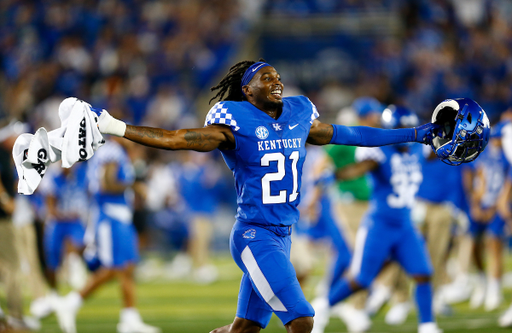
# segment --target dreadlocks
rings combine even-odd
[[[246,99],[242,92],[241,87],[242,78],[246,70],[252,65],[257,62],[253,61],[241,61],[232,66],[224,77],[217,86],[211,87],[211,91],[219,90],[215,96],[210,99],[209,103],[217,98],[222,101],[242,101]],[[257,61],[266,61],[261,58]],[[224,99],[225,93],[229,94]]]

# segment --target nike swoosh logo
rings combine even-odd
[[[289,126],[290,131],[291,130],[298,126],[298,124],[296,124],[292,126],[290,124]]]
[[[266,64],[260,64],[260,65],[252,69],[252,72],[254,72],[260,68],[261,67],[265,65]]]

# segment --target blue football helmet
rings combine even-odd
[[[390,105],[382,112],[381,121],[382,127],[388,129],[405,128],[418,126],[419,120],[416,114],[407,108],[402,106]]]
[[[475,160],[478,156],[486,147],[490,136],[490,122],[484,110],[474,100],[466,98],[458,98],[456,99],[448,99],[440,103],[435,109],[432,116],[432,123],[439,125],[439,129],[433,132],[433,137],[431,146],[438,158],[447,164],[452,165],[458,165]]]

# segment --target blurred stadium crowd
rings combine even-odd
[[[50,130],[59,127],[58,106],[67,96],[76,96],[106,110],[130,123],[172,129],[202,125],[206,112],[204,100],[209,98],[208,90],[241,54],[247,54],[246,41],[257,39],[258,50],[252,50],[252,58],[267,54],[269,63],[291,63],[281,71],[286,94],[305,94],[315,103],[324,119],[353,124],[358,122],[359,110],[351,105],[359,96],[373,96],[383,105],[396,104],[410,108],[427,122],[436,104],[447,98],[466,97],[476,100],[486,111],[493,124],[512,106],[512,2],[505,0],[278,0],[273,1],[229,0],[178,0],[174,1],[110,0],[33,1],[5,0],[0,2],[0,117],[3,122],[2,128],[11,130],[13,119],[29,125],[28,133],[42,126]],[[218,154],[168,153],[133,145],[128,151],[136,174],[133,190],[135,201],[135,225],[140,235],[140,248],[143,255],[157,253],[166,259],[195,246],[202,249],[176,259],[163,271],[155,271],[154,262],[143,261],[139,277],[150,279],[163,274],[170,278],[192,275],[198,283],[209,283],[216,279],[216,271],[208,259],[208,250],[227,251],[227,239],[234,217],[236,201],[232,178]],[[264,26],[272,19],[286,21],[349,16],[362,19],[375,14],[396,18],[391,33],[357,36],[343,31],[344,39],[361,41],[351,44],[351,69],[347,75],[314,70],[304,80],[293,73],[293,59],[279,59],[279,50],[265,49]],[[45,199],[37,191],[32,197],[16,199],[18,214],[14,220],[24,227],[30,219],[40,235],[46,214]],[[45,288],[37,285],[32,287],[32,298],[43,297]],[[25,274],[30,274],[30,259],[22,265]],[[6,189],[13,196],[15,189]]]

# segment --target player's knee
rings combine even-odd
[[[312,331],[313,327],[313,317],[300,317],[293,320],[285,326],[287,326],[287,328],[288,332],[295,333],[309,333]]]
[[[420,284],[423,283],[429,283],[431,280],[431,275],[429,274],[424,274],[420,275],[413,275],[412,277],[416,283]]]
[[[367,289],[370,285],[372,281],[371,279],[359,278],[355,279],[349,279],[349,282],[351,290],[355,292],[363,289]]]

